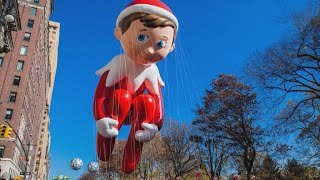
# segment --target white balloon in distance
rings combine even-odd
[[[83,165],[83,161],[79,158],[74,158],[74,160],[73,158],[70,164],[70,165],[73,170],[77,170],[81,169]]]

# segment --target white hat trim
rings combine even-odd
[[[156,14],[162,16],[171,20],[176,24],[178,30],[178,26],[179,26],[177,18],[170,12],[164,9],[153,5],[147,4],[134,4],[136,5],[132,5],[124,9],[119,15],[116,22],[116,26],[118,26],[120,21],[127,16],[136,12],[142,12],[150,14]]]

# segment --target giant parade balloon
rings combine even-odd
[[[125,124],[131,125],[130,133],[123,151],[122,167],[122,171],[126,173],[130,173],[136,169],[140,160],[144,142],[152,140],[163,125],[164,115],[164,108],[161,88],[165,85],[161,77],[156,63],[164,59],[168,54],[174,50],[176,36],[179,24],[177,18],[166,4],[159,0],[134,0],[120,12],[117,18],[114,33],[115,38],[118,39],[124,53],[115,56],[95,73],[100,77],[95,93],[93,110],[96,124],[98,130],[97,137],[97,147],[96,151],[100,161],[105,162],[109,161],[115,144],[115,140],[119,133],[120,128]]]

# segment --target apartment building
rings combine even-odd
[[[40,158],[48,154],[49,149],[49,145],[44,146],[40,140],[42,135],[49,139],[49,116],[50,102],[47,101],[49,89],[48,82],[53,79],[50,78],[55,72],[50,71],[49,44],[49,18],[53,9],[53,0],[18,0],[21,25],[21,30],[12,34],[14,49],[4,56],[0,69],[0,123],[8,122],[19,136],[12,135],[16,140],[13,142],[0,141],[0,157],[1,175],[6,173],[13,177],[20,175],[22,173],[26,172],[27,179],[39,179],[39,170]],[[41,132],[44,126],[47,127],[47,136]],[[46,153],[39,154],[39,149],[42,153],[42,148],[46,149]],[[47,179],[46,175],[40,179]]]
[[[47,89],[46,102],[46,113],[40,129],[40,137],[38,141],[37,153],[37,157],[35,167],[35,171],[38,180],[46,179],[49,177],[50,161],[50,156],[49,152],[50,148],[50,140],[51,138],[49,130],[50,124],[50,108],[55,77],[58,59],[59,34],[60,30],[60,24],[57,22],[49,21],[49,55],[48,80],[46,85]]]

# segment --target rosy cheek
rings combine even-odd
[[[122,43],[123,48],[128,49],[128,44],[126,40],[121,40],[121,45]]]
[[[133,42],[129,40],[126,42],[128,48],[132,48],[133,44]]]
[[[159,56],[160,54],[162,58],[163,56],[163,58],[167,56],[169,52],[169,49],[167,48],[163,49],[159,52]]]
[[[141,54],[141,50],[142,50],[141,46],[137,43],[131,48],[134,48],[134,50],[137,55],[140,54]]]

